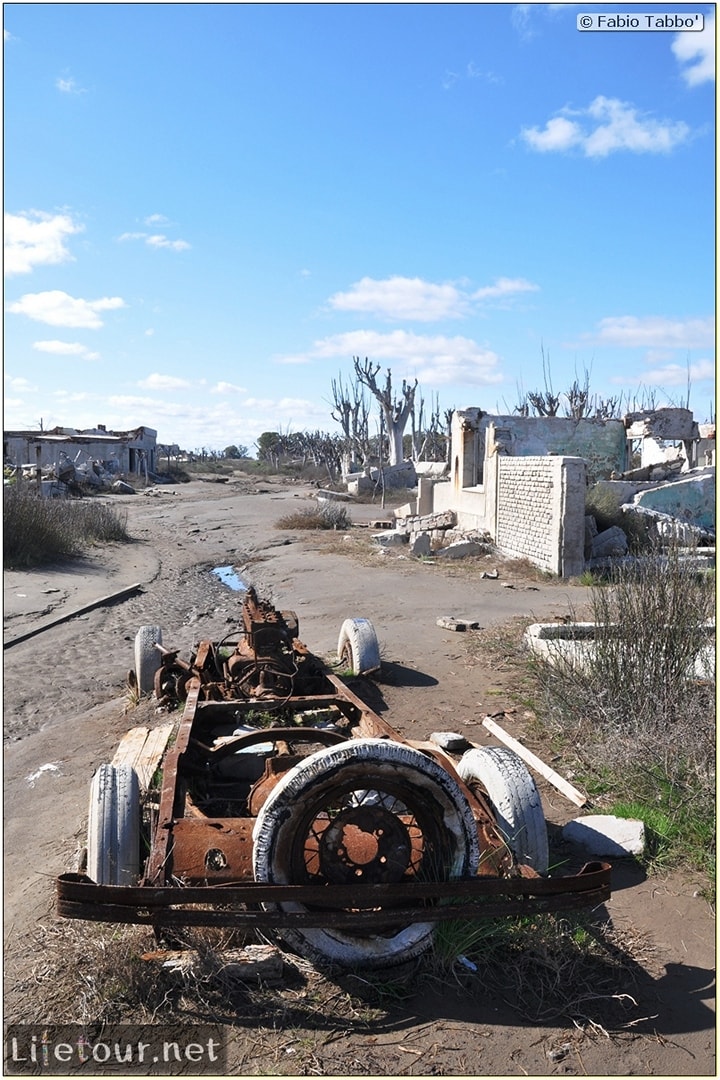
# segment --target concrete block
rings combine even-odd
[[[408,542],[408,537],[404,534],[395,530],[388,530],[384,532],[373,534],[372,539],[379,545],[383,547],[400,546]]]
[[[423,532],[414,535],[409,544],[409,548],[410,554],[420,557],[428,557],[431,553],[431,541],[429,533]]]
[[[598,558],[612,556],[621,556],[626,554],[628,550],[627,536],[619,526],[613,526],[596,535],[591,542],[591,548],[592,558]]]
[[[589,854],[601,857],[624,857],[643,854],[645,844],[645,830],[643,822],[635,819],[619,818],[613,815],[588,815],[573,820],[563,828],[562,833],[564,839],[582,848]]]
[[[429,741],[433,742],[441,748],[449,752],[461,753],[471,748],[471,743],[461,734],[449,732],[434,732],[429,737]]]

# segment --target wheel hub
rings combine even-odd
[[[355,882],[378,884],[399,881],[410,865],[412,846],[407,827],[401,819],[383,806],[362,806],[344,809],[322,833],[319,852],[321,873],[331,882],[337,884],[349,884]]]

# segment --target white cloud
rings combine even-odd
[[[616,385],[636,386],[640,384],[662,388],[680,386],[686,387],[689,379],[691,384],[708,381],[715,382],[715,365],[710,359],[701,359],[690,364],[670,361],[661,365],[647,368],[638,373],[630,375],[615,375],[609,380]],[[646,363],[652,363],[653,359],[649,354],[646,358]]]
[[[246,388],[226,382],[221,381],[210,389],[210,393],[223,395],[226,394],[241,394],[247,392]]]
[[[583,335],[586,340],[596,344],[629,347],[685,349],[712,347],[714,342],[714,321],[712,317],[695,319],[672,319],[662,316],[620,316],[601,319],[594,333]]]
[[[682,121],[657,120],[641,112],[631,104],[600,95],[584,110],[563,109],[559,115],[550,119],[542,129],[535,127],[522,129],[521,137],[531,149],[541,152],[561,152],[578,146],[586,157],[605,157],[614,152],[624,150],[636,153],[667,153],[688,140],[691,133],[689,126]],[[585,120],[569,120],[567,116],[580,117]]]
[[[163,234],[150,234],[143,232],[127,232],[120,235],[117,239],[121,242],[136,240],[143,240],[147,246],[155,248],[163,248],[176,251],[182,251],[190,249],[191,245],[186,241],[181,239],[175,240],[171,240]]]
[[[531,148],[540,152],[564,151],[582,142],[583,134],[578,124],[563,117],[554,117],[546,123],[545,128],[541,130],[537,128],[523,129],[521,135]]]
[[[166,225],[170,223],[169,219],[163,214],[156,213],[148,216],[144,219],[144,224],[151,227],[158,225]]]
[[[28,273],[36,266],[62,263],[74,259],[65,245],[65,238],[83,231],[84,226],[75,222],[69,214],[49,214],[35,209],[16,214],[8,213],[4,214],[5,250],[5,275]]]
[[[385,334],[366,329],[332,336],[315,342],[311,350],[302,358],[298,355],[278,358],[280,363],[333,359],[347,360],[354,355],[373,357],[374,362],[388,363],[399,377],[416,377],[428,385],[443,385],[455,382],[486,385],[502,381],[502,375],[495,370],[499,358],[494,352],[463,336],[418,335],[401,329]]]
[[[100,358],[100,353],[91,351],[81,343],[73,343],[56,340],[41,340],[33,343],[33,348],[39,351],[58,355],[69,356],[77,356],[86,360],[96,360]]]
[[[518,4],[513,7],[511,14],[511,21],[514,28],[523,40],[529,40],[536,35],[536,31],[530,26],[531,15],[533,4],[526,3],[524,4]]]
[[[30,382],[24,377],[14,377],[7,374],[4,377],[4,383],[7,389],[16,393],[26,393],[37,392],[38,387]]]
[[[157,248],[167,248],[176,251],[188,250],[192,246],[187,242],[181,239],[175,240],[169,240],[166,236],[158,234],[159,235],[151,235],[146,238],[146,245]]]
[[[711,14],[705,14],[703,31],[697,32],[681,32],[676,35],[671,46],[672,51],[681,66],[681,74],[688,86],[693,87],[715,79],[715,17]]]
[[[74,298],[59,289],[33,294],[25,294],[16,302],[7,305],[7,310],[12,313],[25,315],[33,320],[56,326],[91,329],[103,327],[103,323],[97,312],[125,307],[125,302],[119,297],[108,297],[95,300],[87,300],[80,298]]]
[[[496,279],[494,285],[480,288],[472,294],[472,298],[478,300],[507,298],[520,293],[526,292],[539,291],[539,286],[524,279],[520,278],[513,279],[503,277]]]
[[[143,389],[154,390],[163,390],[190,389],[192,385],[191,381],[181,378],[157,373],[153,373],[136,384]]]
[[[349,291],[336,293],[327,301],[334,310],[369,313],[396,320],[436,321],[441,319],[461,317],[466,307],[466,297],[452,284],[438,285],[415,278],[395,276],[381,280],[365,277],[351,287]]]
[[[499,84],[503,82],[503,79],[491,70],[480,70],[472,60],[466,66],[463,73],[446,70],[442,80],[442,85],[444,89],[448,90],[457,82],[461,79],[474,80],[481,80],[486,83],[491,84]]]
[[[474,302],[495,299],[506,299],[517,293],[538,290],[538,286],[519,278],[500,278],[492,285],[470,292],[452,283],[436,284],[417,278],[395,276],[381,280],[364,277],[347,291],[334,294],[327,303],[335,310],[361,312],[390,320],[428,322],[461,318],[471,313]]]
[[[76,95],[82,94],[87,92],[86,90],[77,84],[76,80],[72,77],[65,78],[59,77],[56,81],[56,86],[61,92]]]

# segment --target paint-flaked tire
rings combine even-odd
[[[498,828],[518,863],[528,865],[542,875],[548,872],[548,847],[547,828],[538,790],[532,777],[518,755],[508,748],[487,747],[468,750],[458,763],[458,774],[469,785],[478,784],[486,793],[494,811]]]
[[[136,885],[139,875],[140,811],[140,794],[137,774],[131,766],[126,764],[115,766],[104,763],[97,771],[92,779],[89,808],[87,854],[87,875],[98,885]]]
[[[285,773],[260,810],[253,833],[253,868],[257,881],[281,884],[315,884],[356,887],[353,910],[358,908],[362,883],[376,884],[423,880],[443,881],[476,874],[479,858],[477,827],[468,803],[457,782],[436,761],[405,745],[381,739],[358,739],[314,753]],[[349,968],[387,967],[415,958],[432,944],[435,924],[428,922],[395,925],[382,931],[337,929],[331,926],[281,931],[280,935],[294,950],[315,962]],[[279,905],[285,911],[308,910],[293,902]]]
[[[134,654],[135,664],[135,676],[137,689],[140,694],[148,694],[153,693],[155,674],[160,666],[161,654],[155,645],[162,645],[162,629],[158,626],[142,626],[136,634]]]
[[[363,618],[353,618],[344,620],[341,628],[338,643],[338,657],[354,675],[368,674],[380,669],[381,661],[378,641],[374,627],[370,620]]]

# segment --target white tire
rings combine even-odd
[[[454,779],[433,759],[405,745],[384,739],[352,740],[312,754],[284,774],[261,809],[253,833],[253,863],[255,880],[281,884],[316,884],[339,885],[393,883],[416,880],[442,880],[475,875],[480,860],[477,827],[467,800]],[[384,967],[417,957],[432,944],[435,926],[432,921],[394,926],[375,933],[327,927],[280,931],[280,936],[294,949],[311,960],[348,967]],[[285,912],[306,910],[295,902],[280,905]]]
[[[138,631],[135,638],[134,658],[135,662],[135,673],[137,689],[140,694],[148,694],[153,693],[155,674],[161,665],[161,653],[155,646],[162,645],[162,629],[158,626],[142,626]]]
[[[351,671],[355,675],[367,674],[379,670],[381,663],[379,646],[375,630],[372,623],[363,617],[344,620],[341,628],[338,643],[338,657]]]
[[[542,875],[547,874],[549,862],[547,828],[538,790],[533,779],[521,759],[510,748],[488,748],[469,749],[462,757],[458,765],[458,774],[468,785],[479,784],[486,793],[494,811],[498,828],[518,863],[528,865]]]
[[[107,764],[100,766],[92,780],[89,809],[87,855],[87,876],[97,884],[108,885],[136,885],[139,876],[140,796],[138,777],[133,768],[127,764],[116,766]]]

